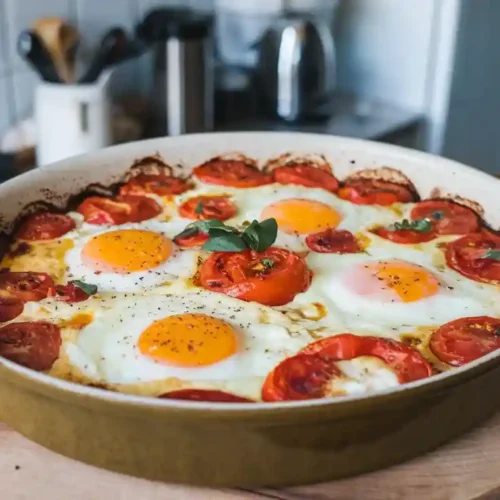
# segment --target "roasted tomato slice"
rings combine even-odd
[[[380,227],[372,230],[373,233],[385,239],[392,241],[396,243],[405,244],[416,244],[430,241],[436,237],[436,233],[432,230],[427,232],[421,232],[414,230],[408,230],[404,229],[398,230],[393,230],[388,228]]]
[[[246,398],[228,393],[223,391],[217,390],[193,389],[184,389],[170,392],[160,395],[159,398],[168,399],[192,401],[213,402],[236,403],[250,403],[255,401]]]
[[[58,238],[72,230],[76,227],[75,221],[67,215],[46,212],[32,215],[25,218],[22,223],[16,234],[16,238],[29,241],[48,240]]]
[[[51,323],[43,321],[37,321],[35,322],[18,322],[10,323],[0,328],[0,355],[10,360],[34,370],[41,371],[50,369],[58,357],[61,344],[61,336],[59,327]]]
[[[338,180],[334,177],[332,173],[311,165],[303,164],[298,164],[294,165],[286,165],[275,168],[272,172],[273,179],[277,182],[283,184],[294,184],[316,188],[322,188],[333,193],[337,192],[339,185]]]
[[[23,311],[24,307],[24,303],[16,297],[6,297],[0,296],[0,322],[4,322],[9,321],[15,318],[20,315]]]
[[[475,281],[493,284],[500,284],[500,237],[492,233],[483,233],[468,234],[467,235],[447,244],[445,254],[448,266],[466,277]]]
[[[261,394],[263,401],[271,402],[276,401],[299,400],[318,399],[324,397],[327,385],[332,378],[341,374],[334,361],[317,355],[312,355],[298,354],[283,361],[268,375],[263,385]]]
[[[188,199],[178,207],[179,215],[186,218],[197,220],[217,219],[223,221],[231,218],[235,216],[237,212],[237,208],[233,203],[228,196],[199,196]]]
[[[436,234],[443,235],[447,235],[454,234],[459,235],[471,233],[479,231],[480,227],[480,221],[478,215],[471,209],[450,201],[440,200],[428,200],[417,203],[410,213],[413,220],[424,219],[428,219],[431,223]]]
[[[88,294],[79,287],[72,283],[65,285],[56,285],[55,290],[54,296],[59,300],[64,302],[71,303],[81,302],[86,300],[91,296]]]
[[[97,225],[106,224],[122,224],[132,222],[139,222],[153,218],[160,214],[162,210],[161,206],[153,199],[147,196],[121,195],[113,199],[102,197],[90,197],[83,201],[77,209],[84,217],[86,222]]]
[[[172,176],[166,172],[165,173],[151,174],[147,174],[143,173],[136,176],[131,179],[120,188],[120,195],[134,195],[155,194],[161,196],[166,196],[182,194],[183,193],[191,188],[191,186],[188,180]]]
[[[0,295],[6,295],[14,297],[24,302],[37,301],[41,300],[47,297],[55,287],[53,279],[47,273],[19,272],[2,272],[0,275]]]
[[[198,228],[190,228],[189,230],[185,230],[174,238],[174,243],[179,246],[185,248],[189,248],[203,245],[209,239],[209,235],[203,232]]]
[[[362,205],[378,205],[387,206],[396,203],[404,203],[414,201],[414,196],[410,189],[402,185],[390,182],[374,179],[353,179],[345,182],[338,192],[338,196],[355,204]]]
[[[291,301],[295,295],[304,291],[308,288],[311,280],[311,274],[302,258],[287,250],[279,248],[271,248],[259,253],[250,250],[246,250],[240,253],[220,252],[212,254],[200,267],[200,284],[206,289],[221,293],[247,301],[252,301],[271,306],[283,305]]]
[[[478,317],[470,317],[458,319],[447,323],[438,328],[432,335],[430,341],[430,347],[432,351],[438,359],[453,366],[461,366],[500,348],[500,319],[484,316]]]
[[[385,362],[397,375],[400,383],[405,383],[431,376],[433,372],[429,363],[414,349],[394,340],[376,337],[363,337],[346,333],[322,339],[311,344],[305,348],[297,355],[287,359],[278,365],[268,376],[263,386],[262,395],[263,400],[269,401],[305,399],[315,399],[323,397],[327,394],[327,386],[333,377],[342,375],[336,364],[335,361],[348,360],[361,356],[374,356]]]
[[[346,360],[361,356],[375,356],[385,362],[397,375],[400,383],[406,383],[433,375],[432,369],[428,362],[414,349],[400,342],[390,339],[378,337],[360,336],[349,334],[341,334],[316,341],[304,348],[301,352],[307,354],[319,354],[337,360]]]
[[[232,160],[216,158],[209,161],[195,168],[194,173],[201,181],[206,183],[241,188],[255,187],[271,183],[273,178],[260,170],[252,164],[243,160]]]
[[[361,252],[362,250],[354,235],[350,231],[344,230],[327,229],[318,233],[312,234],[307,236],[305,241],[307,246],[312,250],[319,253],[336,253],[340,254]]]

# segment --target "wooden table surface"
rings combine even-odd
[[[277,490],[263,489],[256,490],[238,489],[207,489],[152,482],[105,471],[63,457],[30,442],[0,422],[0,500],[99,500],[103,499],[124,500],[228,500],[232,499],[249,500],[281,499],[292,500],[394,500],[398,499],[475,500],[500,499],[500,414],[477,429],[428,455],[389,469],[344,480],[316,485]]]

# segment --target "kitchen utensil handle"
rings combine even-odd
[[[277,65],[278,76],[277,101],[277,107],[278,115],[284,119],[289,120],[293,120],[297,118],[299,111],[299,93],[299,65],[302,51],[300,25],[289,25],[283,32],[279,49],[279,53]]]

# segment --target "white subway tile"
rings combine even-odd
[[[8,70],[9,66],[8,48],[7,27],[6,10],[6,6],[4,0],[0,0],[0,75],[2,75]]]
[[[4,75],[0,77],[0,135],[2,135],[12,123],[11,118],[11,105],[9,97],[9,93],[10,83],[8,79],[10,75]]]

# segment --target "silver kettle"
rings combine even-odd
[[[287,14],[275,22],[265,33],[259,43],[259,53],[257,75],[267,106],[276,115],[286,121],[294,121],[304,118],[321,116],[328,109],[336,83],[336,58],[333,34],[329,26],[321,20],[315,20],[302,16]]]

